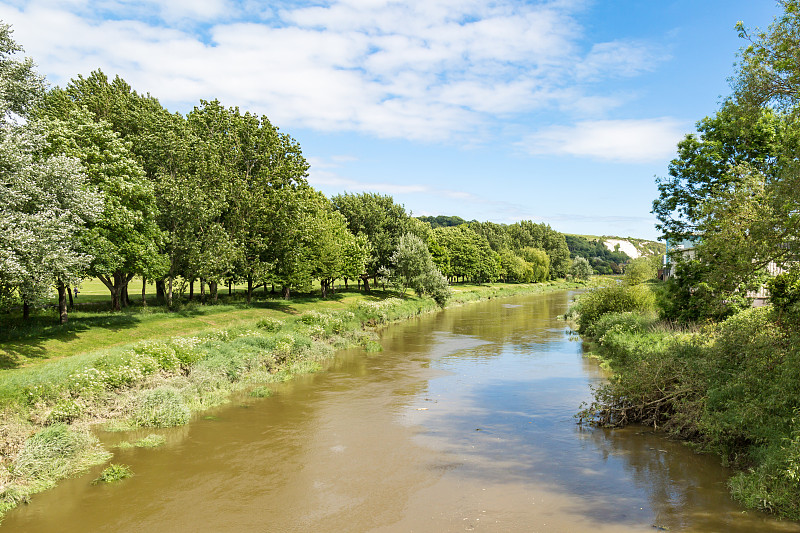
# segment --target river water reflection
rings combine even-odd
[[[101,468],[65,482],[8,515],[0,530],[29,532],[157,531],[431,531],[619,532],[656,530],[709,532],[800,531],[800,526],[744,511],[728,497],[725,486],[727,473],[714,458],[697,454],[642,427],[613,431],[581,429],[572,417],[582,402],[590,398],[590,385],[604,379],[598,366],[582,356],[581,344],[556,317],[564,312],[571,294],[564,292],[471,304],[387,328],[382,335],[383,352],[369,354],[356,350],[341,353],[324,372],[276,386],[273,397],[256,400],[247,397],[203,415],[184,428],[161,431],[168,443],[158,450],[118,450],[113,461],[131,465],[135,477],[102,487],[90,484]],[[108,442],[147,435],[103,435]]]

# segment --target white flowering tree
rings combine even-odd
[[[56,287],[59,291],[59,320],[64,323],[67,318],[65,287],[83,274],[91,259],[84,247],[85,226],[96,217],[100,209],[99,195],[88,184],[79,162],[71,157],[49,155],[42,122],[30,119],[30,111],[40,100],[44,91],[44,80],[34,71],[32,59],[16,57],[23,50],[11,39],[11,27],[0,22],[0,306],[4,307],[21,302],[23,306],[23,316],[27,318],[31,306],[42,303]]]

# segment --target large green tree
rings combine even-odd
[[[376,279],[381,268],[389,268],[391,264],[391,257],[397,247],[401,236],[410,230],[410,217],[403,206],[395,203],[391,196],[372,193],[361,193],[355,194],[346,193],[334,196],[331,200],[336,209],[345,216],[350,230],[354,235],[365,235],[371,247],[371,255],[365,266],[365,270],[361,276],[366,291],[369,291],[369,278]]]
[[[113,310],[119,310],[126,302],[123,296],[129,282],[136,274],[151,276],[161,273],[166,267],[165,257],[160,253],[161,232],[156,224],[157,210],[152,184],[147,180],[141,167],[131,155],[127,146],[106,122],[94,120],[85,110],[72,108],[63,116],[47,119],[47,135],[50,153],[79,159],[90,184],[99,191],[103,199],[103,212],[90,224],[87,245],[89,253],[94,256],[88,272],[102,281],[110,291]]]
[[[733,170],[740,164],[747,164],[769,176],[776,176],[778,171],[777,163],[781,149],[781,139],[785,134],[785,120],[771,109],[763,109],[752,115],[733,101],[726,101],[717,113],[698,122],[696,134],[688,134],[678,145],[678,155],[669,165],[668,177],[657,179],[659,195],[653,203],[653,212],[658,220],[656,226],[668,241],[679,242],[698,235],[702,204],[705,200],[736,186],[739,174]]]

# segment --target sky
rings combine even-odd
[[[559,232],[657,239],[651,201],[657,196],[656,177],[665,177],[677,143],[703,117],[713,114],[729,92],[738,51],[744,44],[733,27],[740,19],[749,28],[766,28],[780,11],[774,0],[405,0],[401,2],[370,0],[255,1],[209,0],[0,0],[0,20],[12,25],[14,37],[53,87],[100,69],[110,77],[119,75],[140,93],[150,93],[172,112],[187,113],[204,98],[262,115],[299,142],[310,165],[309,183],[328,195],[364,191],[390,195],[414,215],[456,215],[465,219],[509,223],[524,220],[547,223]]]

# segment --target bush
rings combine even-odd
[[[574,305],[578,315],[578,332],[585,333],[603,314],[612,313],[635,312],[646,315],[655,315],[655,296],[648,286],[636,285],[632,286],[619,284],[598,288],[581,295]]]

